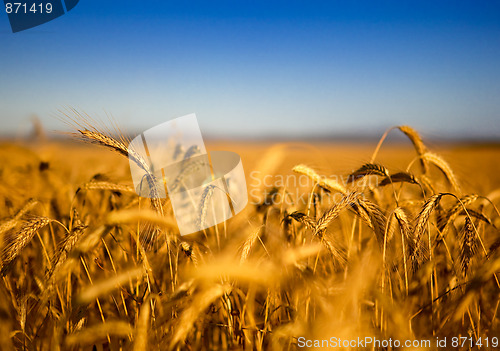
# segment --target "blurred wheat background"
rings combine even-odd
[[[133,190],[126,151],[127,141],[125,137],[83,125],[77,136],[98,146],[74,141],[37,140],[28,142],[3,142],[0,146],[0,222],[1,273],[0,294],[0,350],[171,350],[298,349],[298,338],[317,339],[371,337],[414,340],[440,337],[465,336],[474,340],[499,335],[500,215],[498,209],[500,201],[500,147],[493,145],[426,144],[414,129],[403,125],[389,130],[379,143],[333,143],[207,142],[208,150],[223,149],[240,153],[246,173],[250,200],[245,210],[230,220],[202,232],[180,237],[168,198],[158,201],[138,197]],[[407,138],[391,143],[396,134]],[[308,181],[291,182],[294,178]]]

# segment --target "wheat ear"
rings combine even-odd
[[[359,193],[353,192],[346,195],[337,203],[322,215],[315,225],[315,232],[316,234],[324,232],[328,226],[333,220],[337,218],[341,211],[350,205],[354,203],[359,196]]]
[[[355,207],[357,211],[360,216],[373,231],[380,246],[382,247],[383,245],[386,226],[386,218],[382,211],[376,204],[369,201],[365,200],[358,199],[358,203]]]
[[[453,206],[448,210],[445,216],[439,218],[438,223],[438,228],[443,236],[449,227],[449,226],[465,208],[477,199],[479,195],[473,194],[462,197],[459,201],[458,199]]]
[[[208,185],[204,190],[201,197],[198,211],[199,215],[198,227],[200,231],[203,227],[204,227],[208,210],[209,202],[211,201],[209,201],[213,194],[215,189],[215,185]]]
[[[428,161],[434,165],[442,172],[446,179],[457,193],[461,193],[460,187],[458,183],[454,173],[448,163],[441,157],[433,153],[428,152],[420,156],[422,160]]]
[[[337,181],[320,176],[316,171],[309,167],[301,164],[295,166],[292,170],[297,173],[307,176],[325,190],[332,192],[339,192],[343,194],[348,193],[344,186]]]
[[[419,157],[426,153],[427,149],[422,140],[419,134],[412,128],[403,124],[402,126],[397,126],[389,128],[383,135],[379,141],[371,158],[369,163],[373,163],[380,149],[382,144],[391,130],[398,129],[408,137],[412,143]],[[427,173],[428,169],[428,165],[426,164],[426,160],[421,158],[420,160],[424,173]]]
[[[378,164],[368,163],[363,165],[358,169],[351,173],[348,177],[348,182],[352,182],[361,178],[367,175],[376,175],[380,176],[389,177],[389,172],[386,167],[383,166]]]
[[[420,212],[416,219],[415,229],[414,227],[413,241],[410,245],[410,258],[414,264],[415,269],[420,263],[423,257],[424,249],[425,251],[424,245],[419,245],[422,237],[424,233],[431,213],[438,205],[441,199],[444,194],[440,193],[432,196],[426,201],[422,207]]]
[[[315,230],[316,226],[316,224],[313,219],[309,216],[301,212],[296,211],[292,213],[287,216],[303,224],[306,228],[310,229]]]
[[[152,173],[148,164],[141,155],[131,148],[128,148],[124,142],[96,130],[78,129],[84,140],[107,147],[130,159],[145,171],[145,177],[149,187],[150,193],[150,197],[153,199],[158,199],[160,198],[156,183],[156,178],[153,173]],[[163,214],[162,208],[154,201],[152,201],[153,206],[159,213]]]
[[[409,138],[412,143],[413,144],[418,156],[420,156],[424,155],[427,151],[427,149],[422,140],[419,134],[413,128],[409,126],[403,125],[404,126],[399,126],[398,129],[402,132]],[[428,173],[428,166],[425,159],[421,159],[421,165],[424,173]]]
[[[243,245],[242,251],[240,259],[240,263],[241,263],[245,262],[248,257],[253,246],[259,237],[261,232],[261,228],[257,230],[248,237]]]
[[[466,217],[463,227],[460,233],[460,259],[462,271],[465,277],[466,276],[470,262],[476,251],[477,246],[476,233],[474,226],[470,218]]]
[[[20,253],[28,244],[33,238],[37,231],[41,229],[51,222],[50,218],[45,217],[35,217],[25,222],[20,231],[11,236],[8,240],[9,241],[5,247],[3,248],[1,256],[2,260],[2,275],[5,271],[5,270]]]

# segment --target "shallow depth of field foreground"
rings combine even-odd
[[[98,132],[88,125],[78,133],[83,142],[35,140],[23,143],[4,142],[0,144],[0,240],[1,258],[0,309],[0,350],[102,350],[295,349],[304,344],[298,340],[347,340],[369,337],[385,340],[431,340],[434,350],[436,338],[447,340],[447,349],[453,349],[452,337],[467,337],[463,350],[479,340],[483,349],[494,349],[500,329],[500,212],[500,148],[496,145],[473,145],[427,144],[410,126],[391,128],[379,143],[337,144],[207,142],[208,149],[232,150],[242,156],[250,199],[245,210],[225,223],[196,234],[180,237],[169,200],[153,200],[138,197],[133,190],[126,150],[126,139]],[[382,349],[374,345],[365,345],[365,349]]]

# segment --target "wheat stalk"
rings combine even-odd
[[[127,185],[117,184],[109,182],[103,181],[93,181],[85,184],[81,187],[81,189],[86,190],[105,190],[118,192],[125,193],[131,193],[135,194],[136,193],[133,187]]]
[[[389,171],[383,166],[378,164],[368,163],[363,165],[358,169],[351,173],[348,177],[348,182],[352,182],[361,178],[367,175],[376,175],[385,177],[389,177]]]
[[[209,202],[210,204],[210,199],[212,196],[216,187],[213,185],[209,185],[207,186],[206,186],[202,194],[200,201],[198,212],[198,227],[200,230],[204,227],[208,210]]]
[[[462,209],[458,215],[465,216],[469,215],[467,216],[473,217],[483,222],[496,228],[496,227],[490,218],[478,211],[468,208],[466,209]]]
[[[134,329],[132,327],[129,323],[118,320],[116,321],[108,321],[105,323],[95,325],[83,329],[73,334],[68,335],[65,340],[65,344],[69,347],[77,345],[91,345],[100,341],[104,341],[106,337],[113,336],[126,337],[133,334]]]
[[[379,186],[383,186],[399,182],[404,182],[412,184],[416,184],[420,185],[419,181],[415,178],[415,176],[407,172],[399,172],[388,176],[387,176],[383,179],[380,181]]]
[[[84,140],[107,147],[130,159],[140,167],[145,173],[145,178],[148,184],[153,207],[160,213],[163,214],[162,208],[157,201],[160,197],[157,186],[157,181],[148,164],[141,155],[131,148],[128,148],[124,142],[96,130],[78,129]]]
[[[416,132],[413,128],[409,126],[403,125],[404,126],[399,126],[398,129],[402,132],[409,138],[412,143],[413,144],[418,156],[420,156],[424,155],[427,151],[427,149],[422,140],[418,132]],[[426,159],[421,159],[421,163],[424,174],[428,172],[428,166],[426,162]]]
[[[426,201],[422,207],[420,212],[416,219],[416,223],[413,232],[413,241],[410,245],[410,258],[414,264],[414,268],[419,265],[423,257],[422,257],[425,251],[425,245],[419,245],[422,237],[424,233],[431,213],[438,205],[441,199],[444,194],[440,193],[432,196]]]
[[[156,212],[149,210],[141,210],[133,209],[131,210],[122,210],[110,212],[107,216],[105,222],[109,225],[118,225],[126,223],[132,223],[142,221],[148,222],[167,229],[174,231],[177,229],[177,225],[175,221],[169,218],[160,215]]]
[[[313,230],[315,230],[316,226],[314,219],[301,212],[297,211],[294,212],[288,215],[291,218],[301,223],[307,228]]]
[[[343,267],[345,264],[346,260],[345,256],[344,251],[338,248],[337,247],[329,237],[324,233],[320,234],[321,238],[321,242],[331,254],[333,259],[334,265],[338,267]]]
[[[453,172],[451,168],[445,160],[441,157],[433,153],[427,152],[420,156],[421,160],[425,160],[434,165],[441,171],[447,180],[456,192],[460,194],[460,187]]]
[[[25,204],[22,209],[19,210],[11,219],[7,220],[0,225],[0,235],[15,227],[18,223],[21,217],[22,217],[28,212],[36,205],[40,202],[39,201],[35,199],[29,199]],[[1,235],[0,238],[1,240]]]
[[[333,192],[339,192],[343,194],[347,194],[347,191],[343,185],[334,180],[323,177],[319,175],[316,171],[309,167],[301,164],[302,165],[296,165],[292,170],[297,173],[304,175],[308,177],[316,183],[322,188],[328,191]]]
[[[317,222],[315,226],[315,234],[321,233],[325,231],[328,226],[333,220],[337,218],[341,211],[348,206],[353,204],[359,196],[359,193],[355,192],[352,192],[342,197],[342,199],[322,215],[320,219]]]
[[[41,229],[51,222],[50,218],[44,217],[35,217],[26,221],[20,230],[20,231],[14,234],[8,238],[8,242],[3,249],[1,254],[2,264],[2,275],[7,268],[12,262],[28,244],[33,238],[37,231]]]
[[[396,218],[400,228],[401,233],[408,243],[413,243],[414,239],[411,238],[412,232],[411,224],[405,212],[401,207],[397,207],[393,212],[395,217]]]
[[[83,235],[84,231],[87,227],[79,218],[78,213],[75,208],[74,212],[74,217],[73,226],[70,232],[61,242],[58,249],[54,255],[51,261],[51,269],[48,275],[48,280],[50,284],[52,284],[55,273],[62,265],[67,259],[69,254],[73,249],[78,241]]]
[[[77,302],[84,304],[90,303],[100,296],[107,294],[132,280],[134,280],[142,278],[144,274],[144,267],[134,267],[130,269],[114,275],[93,283],[92,285],[85,288],[78,294],[77,298]]]
[[[386,224],[386,218],[380,208],[375,204],[367,200],[358,199],[358,203],[355,207],[359,215],[374,232],[377,240],[381,247],[383,246]]]
[[[181,250],[190,258],[196,268],[200,264],[201,253],[196,243],[190,244],[188,242],[182,241],[180,245]]]
[[[428,172],[428,166],[425,159],[423,159],[420,157],[428,151],[422,140],[419,134],[412,128],[403,124],[402,126],[398,126],[389,128],[383,135],[379,141],[374,151],[370,160],[370,163],[373,163],[380,149],[382,144],[386,138],[389,132],[394,129],[398,129],[408,137],[412,143],[420,159],[421,164],[424,174]]]
[[[169,349],[172,350],[176,347],[176,345],[185,339],[199,315],[201,313],[214,301],[229,291],[229,287],[217,284],[205,288],[197,294],[190,305],[182,313],[179,319],[179,322],[175,324],[178,326],[176,332],[170,340],[170,344]]]
[[[466,217],[463,227],[460,233],[460,258],[461,266],[464,276],[466,276],[471,258],[473,257],[476,252],[477,244],[476,235],[476,231],[473,224],[471,219],[468,217]]]
[[[133,351],[143,351],[148,350],[148,328],[151,322],[150,320],[151,310],[151,304],[152,302],[150,298],[147,298],[145,302],[142,306],[140,310],[139,316],[134,334],[134,339],[135,337]]]
[[[246,239],[244,244],[243,247],[240,260],[240,264],[247,260],[247,259],[254,244],[257,240],[259,237],[261,232],[261,228],[258,229],[258,230],[253,233]]]
[[[456,218],[460,214],[462,210],[465,210],[466,206],[470,205],[473,202],[477,200],[478,196],[479,195],[474,194],[468,195],[463,197],[456,201],[454,205],[447,211],[445,216],[440,217],[438,220],[438,228],[443,236],[448,229],[450,225]]]

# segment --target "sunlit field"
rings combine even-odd
[[[137,196],[132,185],[129,164],[120,139],[114,135],[84,136],[61,140],[4,141],[0,143],[0,229],[1,269],[0,298],[0,349],[39,350],[236,350],[298,349],[305,347],[379,350],[403,349],[437,349],[437,340],[446,340],[446,349],[494,349],[499,346],[500,247],[500,145],[428,142],[409,126],[391,129],[381,142],[332,142],[207,141],[208,150],[231,150],[241,155],[250,201],[243,211],[226,222],[194,234],[180,237],[168,198],[156,201]],[[359,337],[371,343],[348,344]]]

